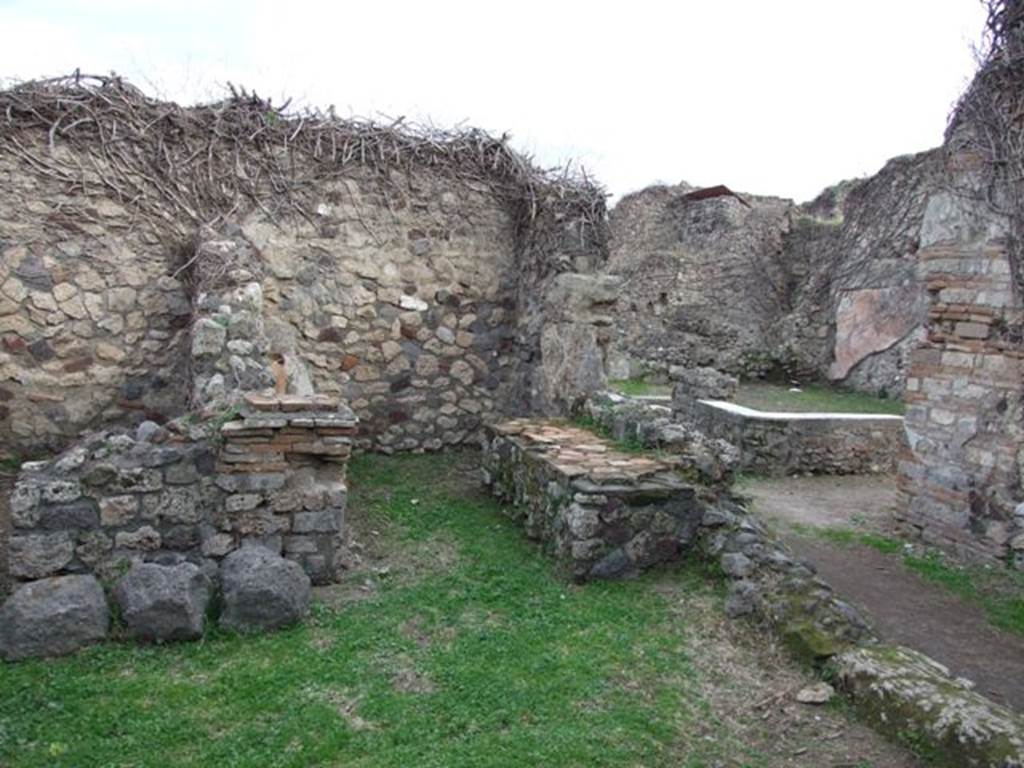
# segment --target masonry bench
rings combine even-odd
[[[507,503],[506,512],[522,523],[528,536],[545,544],[577,580],[630,576],[652,565],[677,559],[693,540],[703,512],[696,487],[682,479],[672,461],[623,453],[589,431],[555,420],[519,419],[486,426],[483,449],[484,480],[495,495]]]

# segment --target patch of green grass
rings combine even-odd
[[[350,468],[351,506],[391,539],[386,544],[414,558],[441,538],[452,545],[451,561],[430,564],[416,579],[382,575],[370,598],[338,607],[320,602],[303,625],[263,636],[235,637],[211,630],[201,642],[155,647],[111,642],[63,659],[0,666],[0,765],[21,768],[33,766],[480,766],[699,766],[711,764],[761,765],[761,756],[747,748],[711,712],[692,664],[685,627],[651,579],[672,579],[687,591],[720,599],[694,569],[621,583],[574,586],[558,578],[552,565],[488,497],[468,496],[450,481],[458,463],[443,455],[355,458]]]
[[[864,532],[838,528],[823,528],[816,531],[818,536],[838,544],[847,545],[858,544],[872,548],[884,554],[897,554],[903,550],[903,543],[897,539],[870,532]]]
[[[906,555],[903,559],[904,564],[927,580],[941,585],[966,599],[983,607],[991,623],[995,626],[1024,636],[1024,574],[999,567],[975,566],[963,567],[950,563],[939,552],[928,552],[923,555]]]
[[[904,405],[900,400],[877,397],[869,394],[833,389],[812,385],[801,387],[801,392],[790,392],[786,386],[758,382],[744,382],[740,386],[734,401],[738,404],[758,410],[781,412],[810,412],[903,415]]]
[[[5,456],[0,459],[0,474],[17,475],[20,471],[21,465],[27,462],[47,460],[51,457],[45,453],[39,451],[30,453],[21,453]]]
[[[672,386],[668,384],[657,384],[649,382],[643,379],[624,379],[609,381],[609,386],[614,390],[622,394],[632,396],[670,396],[672,393]]]
[[[904,566],[928,581],[942,586],[966,600],[982,607],[993,626],[1024,636],[1024,574],[1001,567],[977,566],[961,566],[950,561],[939,552],[930,550],[920,554],[905,551],[905,544],[901,540],[873,533],[843,528],[823,528],[793,523],[791,529],[801,534],[814,536],[842,546],[860,545],[867,546],[887,555],[900,555]]]

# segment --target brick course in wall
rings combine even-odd
[[[931,299],[926,340],[912,353],[906,393],[909,446],[900,463],[900,488],[903,500],[899,521],[905,532],[968,557],[1024,560],[1024,520],[1016,514],[1020,492],[1022,360],[1020,344],[1011,331],[1021,323],[1021,304],[1011,289],[1010,266],[1004,241],[979,237],[968,241],[939,241],[922,250],[919,263]]]

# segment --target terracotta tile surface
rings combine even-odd
[[[530,449],[543,454],[545,459],[566,475],[571,477],[586,475],[601,481],[619,480],[624,481],[638,480],[662,473],[670,472],[677,466],[673,462],[644,456],[640,456],[618,451],[606,441],[585,429],[560,422],[540,419],[515,419],[494,425],[493,429],[500,434],[513,437]]]

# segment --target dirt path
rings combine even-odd
[[[888,514],[896,500],[892,479],[864,476],[766,479],[749,480],[740,490],[754,498],[754,509],[784,530],[791,529],[786,539],[798,556],[810,561],[838,593],[865,609],[880,635],[887,640],[916,648],[949,667],[954,674],[975,681],[978,690],[994,700],[1024,712],[1024,638],[994,628],[988,623],[983,610],[904,568],[898,555],[887,555],[867,546],[834,544],[823,539],[793,531],[793,526],[850,528],[888,533]]]

